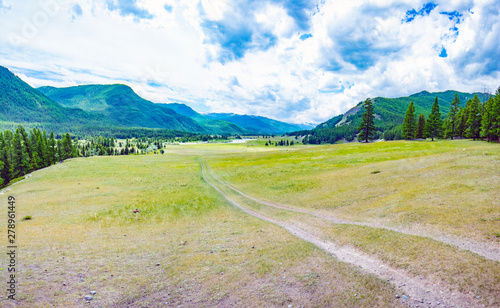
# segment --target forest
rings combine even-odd
[[[46,132],[37,128],[27,131],[20,125],[14,132],[7,130],[0,133],[0,187],[16,181],[31,172],[54,164],[63,161],[68,158],[74,157],[78,155],[77,149],[68,132],[62,136],[55,136],[52,131],[48,137]]]

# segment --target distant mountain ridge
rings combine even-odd
[[[182,115],[192,118],[205,128],[205,130],[213,134],[217,134],[246,135],[254,133],[247,130],[233,123],[225,121],[219,120],[210,119],[202,115],[195,111],[190,107],[184,104],[178,103],[170,103],[168,104],[157,104],[160,106],[171,109]]]
[[[104,117],[94,114],[88,113],[80,109],[66,108],[53,101],[35,89],[30,86],[4,67],[0,66],[0,123],[4,123],[19,124],[36,124],[41,125],[45,124],[72,125],[78,125],[89,124],[96,125],[103,121]]]
[[[211,134],[241,135],[248,134],[279,134],[296,130],[302,126],[295,125],[260,117],[240,115],[218,114],[201,115],[188,106],[180,103],[166,104],[159,104],[151,102],[140,97],[129,86],[118,84],[114,85],[85,85],[64,88],[46,87],[40,87],[38,90],[62,106],[81,109],[88,112],[97,113],[108,118],[114,123],[131,127],[166,128],[177,130]]]
[[[422,113],[427,117],[430,113],[436,96],[440,107],[440,112],[443,119],[448,113],[455,94],[460,98],[462,107],[465,106],[466,101],[473,98],[475,94],[483,95],[480,93],[467,93],[449,90],[442,92],[434,92],[422,91],[406,97],[390,98],[377,97],[373,99],[373,103],[375,115],[375,125],[377,129],[377,135],[381,135],[385,131],[401,125],[403,121],[405,113],[411,101],[413,100],[417,116]],[[332,143],[343,139],[350,141],[356,137],[359,125],[362,119],[362,115],[364,111],[363,102],[359,102],[358,104],[350,109],[345,113],[334,117],[325,122],[320,124],[313,130],[309,132],[312,136],[309,140],[313,143],[331,142]]]
[[[99,114],[104,116],[115,124],[129,127],[162,128],[184,131],[199,132],[206,131],[195,120],[177,113],[173,109],[164,108],[142,98],[135,93],[130,87],[120,84],[112,85],[84,85],[64,88],[46,87],[37,88],[38,90],[56,102],[66,107],[79,108],[85,111]]]
[[[210,113],[205,115],[207,118],[221,120],[233,123],[246,129],[250,131],[258,132],[262,132],[266,134],[281,134],[296,131],[298,130],[312,128],[311,126],[305,125],[292,124],[279,121],[260,116],[246,115],[242,115],[230,113]]]
[[[233,129],[239,128],[242,131],[238,134],[281,134],[302,129],[309,129],[314,126],[292,124],[275,120],[265,117],[260,116],[242,115],[230,113],[215,113],[201,114],[195,111],[187,105],[176,103],[164,104],[164,106],[172,109],[179,113],[192,118],[204,125],[208,126],[217,125],[232,125]]]

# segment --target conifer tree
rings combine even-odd
[[[424,114],[420,114],[418,119],[416,131],[415,136],[416,139],[421,139],[425,137],[425,118]]]
[[[415,114],[415,109],[413,101],[411,101],[405,114],[404,121],[403,120],[402,135],[403,139],[412,139],[415,135],[417,126]]]
[[[19,128],[17,128],[12,140],[12,171],[11,178],[14,179],[21,176],[26,175],[29,171],[29,156],[27,155],[25,147],[22,140],[23,138]]]
[[[69,158],[73,157],[73,149],[72,140],[69,134],[70,133],[66,133],[63,138],[62,141],[61,147],[62,157],[63,160]]]
[[[458,112],[457,115],[457,121],[455,137],[464,137],[466,136],[467,122],[468,115],[465,110],[465,108],[460,107]]]
[[[431,112],[428,119],[426,123],[426,132],[428,137],[430,137],[434,142],[434,138],[441,138],[442,136],[442,131],[443,123],[441,119],[441,116],[439,108],[438,99],[436,95],[436,98],[432,107]]]
[[[57,154],[57,147],[56,140],[55,140],[53,132],[51,131],[49,139],[47,145],[47,149],[49,165],[52,165],[56,163],[57,161],[56,152]]]
[[[445,138],[450,138],[452,139],[456,136],[458,120],[458,114],[460,110],[460,100],[457,93],[456,93],[453,100],[451,104],[450,110],[447,117],[445,121]]]
[[[365,110],[362,117],[362,121],[358,129],[359,131],[358,139],[360,142],[363,141],[367,143],[372,140],[376,130],[374,123],[374,111],[373,104],[371,99],[367,98],[364,103],[364,108]]]
[[[45,130],[41,132],[42,146],[42,150],[44,166],[46,167],[51,165],[50,162],[48,149],[48,145],[49,139],[48,139],[46,131]]]
[[[10,180],[10,174],[11,174],[9,158],[8,148],[6,145],[5,138],[4,140],[4,136],[0,131],[0,177],[1,181],[0,185],[7,184]]]
[[[481,136],[486,137],[488,142],[490,141],[497,140],[500,142],[500,88],[498,88],[495,96],[491,96],[484,104],[484,110],[481,123]]]
[[[58,139],[56,141],[56,149],[57,153],[56,156],[58,161],[62,162],[64,158],[63,159],[62,146],[62,140]]]
[[[500,88],[496,91],[496,95],[494,99],[492,111],[493,117],[493,131],[496,137],[498,142],[500,142]]]
[[[481,110],[481,103],[476,93],[473,100],[470,100],[466,106],[467,120],[466,138],[473,138],[473,140],[480,138],[481,124],[481,117],[482,119]]]

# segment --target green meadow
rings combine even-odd
[[[207,161],[220,178],[245,192],[261,199],[290,205],[300,208],[311,209],[340,218],[363,222],[378,222],[389,226],[425,229],[429,232],[444,233],[485,241],[499,242],[500,204],[498,198],[500,187],[500,149],[497,144],[465,140],[450,141],[426,141],[420,142],[404,141],[382,142],[367,144],[358,143],[305,147],[289,147],[263,153],[238,153],[210,156]]]
[[[402,292],[387,280],[364,271],[296,237],[284,228],[249,215],[236,207],[205,181],[200,164],[203,160],[221,180],[256,199],[316,214],[321,217],[265,206],[257,201],[249,201],[225,185],[216,185],[221,191],[252,210],[280,221],[302,226],[323,239],[354,248],[414,277],[422,277],[445,290],[469,295],[485,306],[500,306],[500,264],[481,255],[434,240],[429,237],[447,236],[493,247],[500,247],[500,204],[497,197],[500,190],[500,147],[496,144],[464,140],[446,141],[354,143],[337,145],[313,146],[296,145],[287,147],[265,146],[265,138],[242,144],[201,144],[168,146],[163,155],[138,155],[77,158],[34,172],[32,176],[7,188],[0,198],[6,206],[8,196],[16,197],[18,255],[18,296],[16,302],[7,302],[5,294],[0,300],[0,306],[11,305],[22,307],[283,307],[390,307],[407,306],[397,295]],[[333,224],[322,216],[375,225],[379,227],[350,224]],[[89,304],[84,298],[91,291],[96,291]],[[0,226],[5,231],[7,220],[2,219]],[[8,258],[3,254],[2,265]],[[407,233],[396,232],[399,227]],[[31,220],[20,219],[31,215]]]

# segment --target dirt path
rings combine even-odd
[[[207,168],[210,173],[217,181],[241,195],[256,202],[272,207],[310,215],[338,224],[343,224],[364,226],[389,230],[409,235],[425,237],[447,244],[451,245],[465,251],[470,251],[487,259],[500,262],[500,245],[493,243],[483,243],[471,240],[459,238],[451,235],[439,235],[431,234],[423,230],[417,230],[413,229],[387,226],[379,223],[359,222],[336,218],[325,214],[315,212],[265,201],[257,199],[242,192],[233,186],[223,181],[212,172],[209,166],[205,163]]]
[[[449,293],[449,288],[437,285],[432,282],[410,276],[403,270],[393,268],[385,264],[380,260],[351,247],[343,246],[339,246],[333,242],[322,240],[311,232],[307,230],[303,226],[300,228],[292,224],[274,219],[251,210],[234,200],[228,195],[218,188],[214,182],[218,181],[220,185],[228,186],[217,178],[209,168],[207,164],[201,161],[202,175],[205,181],[222,195],[232,204],[246,213],[263,220],[280,226],[284,228],[294,235],[302,239],[311,243],[325,251],[337,257],[340,261],[352,264],[359,267],[366,272],[376,275],[382,279],[390,281],[396,288],[399,297],[403,303],[411,307],[481,307],[472,296],[460,293]],[[249,197],[239,191],[237,192],[254,201],[260,202],[253,198]],[[209,180],[209,174],[214,180]],[[303,213],[308,212],[297,211]]]

